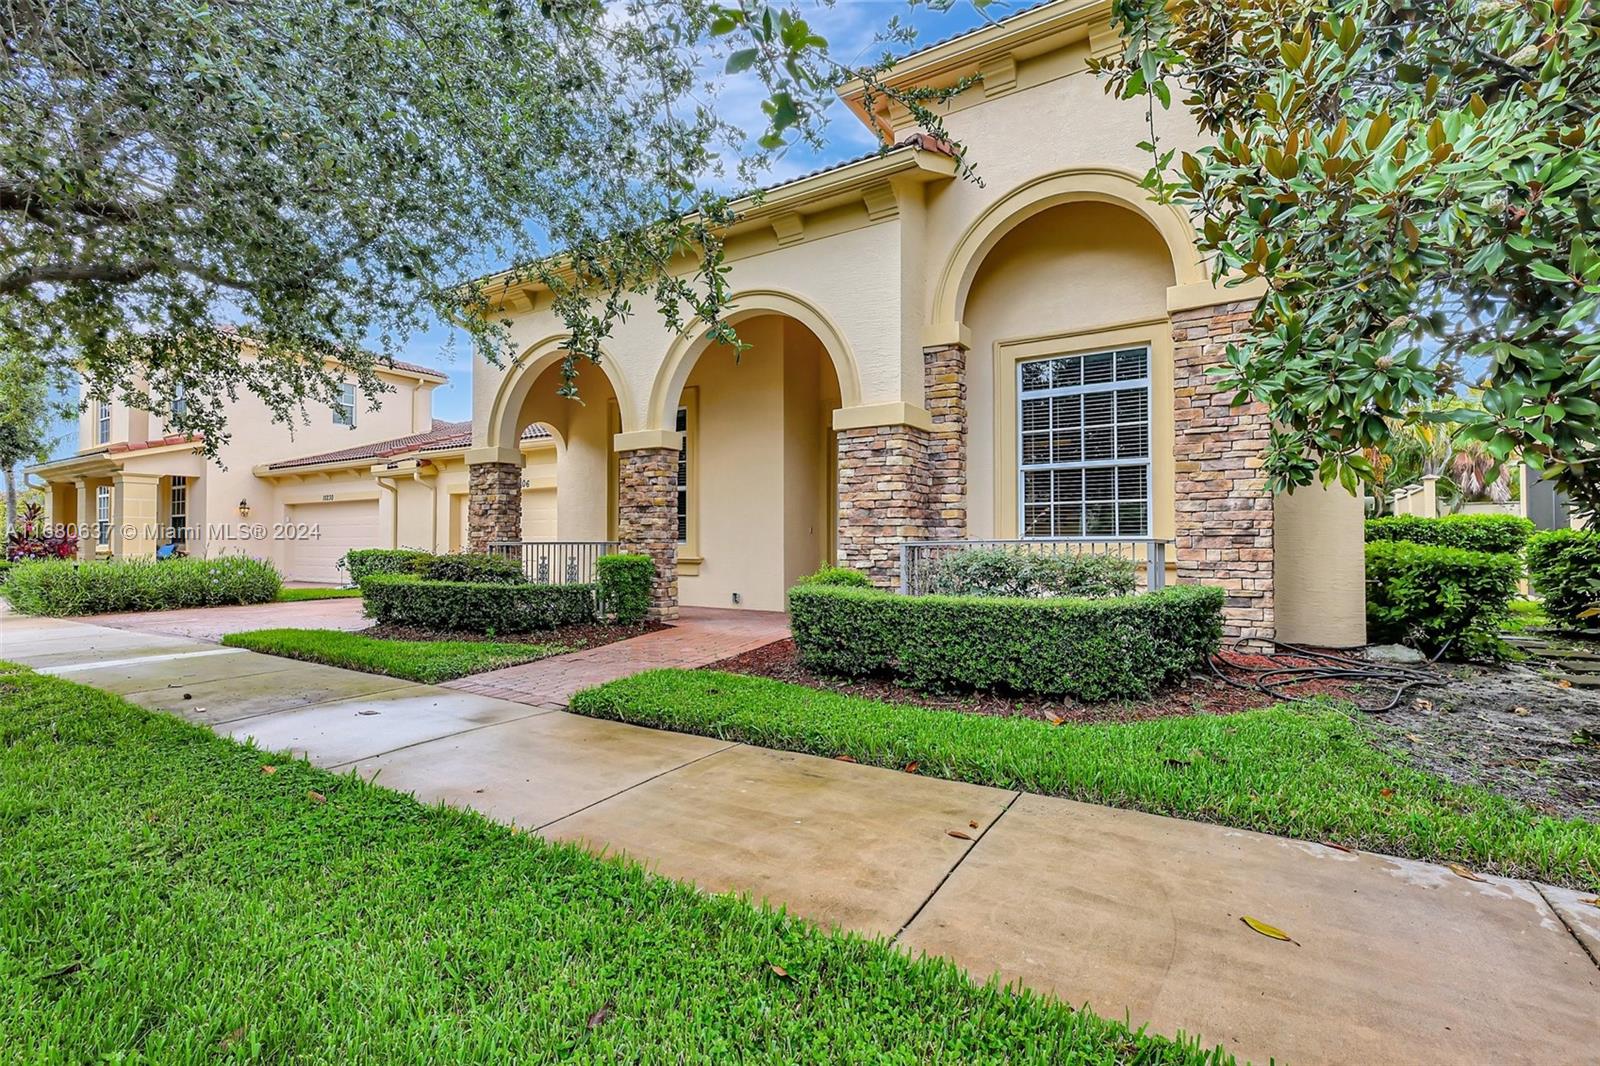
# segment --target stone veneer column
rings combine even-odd
[[[516,463],[486,462],[469,465],[468,530],[468,546],[472,552],[486,552],[491,541],[521,541],[521,516],[522,502],[521,485],[522,469]]]
[[[927,538],[957,540],[967,537],[967,414],[966,351],[958,346],[925,349],[924,357],[926,407],[933,420],[933,430],[927,437],[926,456],[930,480],[927,504]]]
[[[676,508],[678,449],[661,447],[629,450],[619,453],[617,493],[619,546],[622,551],[649,555],[655,561],[655,575],[652,584],[650,618],[663,621],[678,617],[677,548],[677,513]]]
[[[837,556],[840,565],[862,570],[880,587],[898,587],[901,542],[927,537],[931,477],[927,459],[929,433],[913,426],[891,425],[846,429],[838,431],[838,507]]]
[[[1179,581],[1221,586],[1227,594],[1224,616],[1225,640],[1239,640],[1250,650],[1269,651],[1274,633],[1274,502],[1262,468],[1271,430],[1267,409],[1258,403],[1231,407],[1233,394],[1221,388],[1206,370],[1221,363],[1228,341],[1239,334],[1248,322],[1254,300],[1173,312],[1174,366],[1176,562]]]

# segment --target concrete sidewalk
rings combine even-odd
[[[489,694],[422,685],[226,649],[174,635],[0,615],[0,656],[115,692],[270,748],[293,750],[318,764],[357,772],[426,800],[451,802],[552,837],[630,856],[712,891],[747,891],[822,923],[893,937],[908,949],[950,956],[980,979],[996,974],[1157,1032],[1190,1034],[1256,1062],[1459,1062],[1594,1063],[1600,1053],[1600,912],[1584,894],[1503,878],[1465,879],[1440,866],[1338,850],[1281,838],[586,719]],[[1244,915],[1281,927],[1296,943],[1267,939],[1241,923]]]

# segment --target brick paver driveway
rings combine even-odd
[[[358,630],[373,624],[362,612],[362,602],[359,597],[239,606],[106,614],[74,619],[79,622],[136,632],[163,634],[216,643],[227,633],[269,628],[292,628]]]

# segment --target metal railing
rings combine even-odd
[[[900,551],[900,593],[908,595],[925,595],[940,560],[966,551],[999,549],[1055,556],[1072,554],[1115,555],[1135,561],[1142,572],[1147,588],[1154,592],[1165,587],[1169,541],[1154,538],[1054,538],[1048,539],[980,540],[932,540],[903,542]]]
[[[602,556],[617,551],[617,541],[503,541],[490,543],[488,552],[518,560],[528,580],[543,584],[587,584],[596,581],[596,561]]]

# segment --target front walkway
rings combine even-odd
[[[105,614],[72,619],[77,622],[133,631],[171,635],[218,643],[228,633],[267,628],[299,628],[357,630],[373,625],[372,619],[364,617],[360,598],[334,598],[334,599],[268,603],[253,605]]]
[[[1162,1033],[1185,1032],[1256,1062],[1593,1063],[1600,1006],[1600,912],[1584,894],[1504,878],[1465,879],[1438,865],[1340,851],[1298,841],[583,718],[477,692],[415,684],[204,644],[166,634],[0,615],[0,656],[115,692],[270,749],[295,751],[318,765],[351,770],[429,802],[456,803],[549,837],[633,855],[661,872],[715,891],[748,891],[821,923],[892,937],[908,949],[947,955],[980,979],[995,974]],[[1267,939],[1241,923],[1245,915],[1284,929],[1295,943]],[[659,633],[645,665],[662,665],[677,639]],[[528,691],[541,699],[558,690],[548,676]],[[690,637],[701,621],[690,616],[676,637]]]
[[[685,607],[674,625],[635,638],[561,656],[474,675],[445,683],[449,687],[553,709],[564,709],[572,693],[650,669],[702,667],[788,637],[787,615],[780,613]]]

